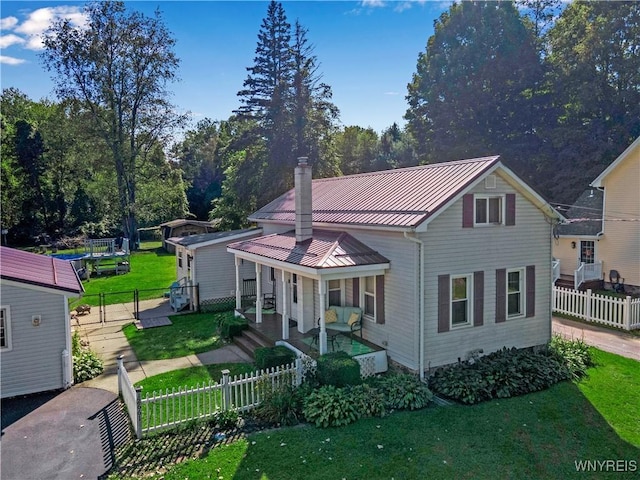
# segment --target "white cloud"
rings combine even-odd
[[[385,92],[384,95],[391,96],[395,96],[400,95],[400,93],[395,91],[387,91],[389,92]]]
[[[361,4],[363,7],[372,8],[382,7],[386,6],[386,2],[382,0],[362,0]]]
[[[12,45],[17,44],[22,44],[26,42],[23,38],[13,34],[10,34],[6,35],[0,36],[0,48],[6,48]]]
[[[11,16],[0,19],[0,29],[5,30],[13,28],[18,22],[18,18]]]
[[[18,58],[1,55],[0,56],[0,64],[14,65],[18,65],[24,63],[25,61],[24,59],[20,59]]]
[[[85,25],[87,20],[80,7],[74,6],[57,6],[38,9],[30,13],[25,21],[15,28],[15,32],[25,34],[28,39],[26,48],[34,50],[39,50],[44,48],[42,37],[45,31],[56,21],[64,18],[69,19],[73,26],[81,27]]]

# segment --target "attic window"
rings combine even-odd
[[[503,223],[503,206],[504,204],[502,196],[475,196],[475,211],[474,215],[475,221],[475,225],[499,225]]]

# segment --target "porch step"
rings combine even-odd
[[[263,347],[273,346],[273,342],[257,331],[253,330],[249,326],[249,329],[243,331],[241,335],[234,337],[234,343],[242,350],[253,358],[255,349]]]
[[[573,277],[568,277],[562,276],[556,280],[555,285],[559,287],[573,289],[574,287],[574,281]]]

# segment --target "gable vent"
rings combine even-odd
[[[496,189],[496,176],[493,174],[489,174],[485,179],[485,189]]]

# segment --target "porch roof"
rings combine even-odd
[[[269,235],[237,242],[228,245],[228,249],[233,253],[246,253],[294,265],[317,269],[326,269],[346,267],[381,265],[390,263],[388,259],[345,232],[327,231],[314,230],[312,239],[296,244],[295,231]]]

